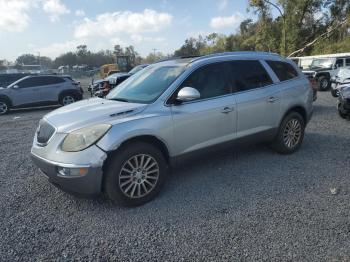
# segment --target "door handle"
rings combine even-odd
[[[221,112],[226,114],[231,112],[235,109],[232,107],[227,106],[225,107],[221,110]]]
[[[279,98],[275,97],[269,97],[268,100],[269,103],[273,103],[277,101]]]

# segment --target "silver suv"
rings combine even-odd
[[[44,75],[38,75],[34,76],[27,76],[18,80],[4,88],[0,86],[0,115],[8,112],[12,108],[19,108],[35,106],[55,104],[59,103],[63,105],[66,105],[82,99],[82,95],[83,91],[80,86],[80,83],[73,80],[68,76]]]
[[[237,52],[212,55],[194,58],[174,59],[153,64],[132,76],[112,91],[105,99],[95,98],[78,102],[56,110],[48,114],[41,120],[35,136],[31,152],[34,161],[50,181],[66,191],[86,195],[94,195],[104,191],[106,196],[116,203],[130,206],[142,204],[154,198],[160,190],[168,175],[168,167],[186,157],[205,150],[225,146],[232,150],[232,143],[243,141],[269,141],[274,149],[283,154],[293,153],[299,148],[303,140],[305,126],[311,118],[313,94],[309,81],[292,62],[274,54],[250,52]]]

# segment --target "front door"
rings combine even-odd
[[[200,99],[180,104],[173,104],[171,107],[176,153],[178,155],[190,152],[233,139],[235,136],[235,122],[236,118],[235,99],[231,92],[231,88],[227,74],[227,63],[217,63],[204,66],[194,71],[180,86],[175,93],[175,96],[180,89],[184,87],[191,87],[197,89],[201,95]]]
[[[41,87],[41,83],[39,79],[39,77],[29,77],[29,78],[22,79],[24,80],[18,82],[13,86],[17,87],[15,89],[12,85],[11,90],[11,97],[13,105],[14,106],[21,106],[33,104],[40,102],[41,102],[41,97],[40,93]]]

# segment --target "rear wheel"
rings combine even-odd
[[[304,137],[305,123],[303,117],[299,113],[295,112],[291,112],[284,118],[281,124],[277,135],[274,140],[272,145],[273,149],[282,154],[289,154],[293,153],[298,150],[302,143]]]
[[[60,101],[59,101],[61,105],[66,106],[64,105],[68,105],[75,102],[76,100],[74,95],[70,94],[65,94],[61,96]]]
[[[165,181],[167,173],[167,166],[163,154],[157,148],[150,144],[141,142],[137,142],[123,147],[114,154],[107,165],[104,181],[104,191],[108,198],[112,200],[114,203],[125,206],[138,206],[150,201],[159,193]]]
[[[0,100],[0,115],[6,114],[9,110],[9,104],[8,102],[4,100]]]

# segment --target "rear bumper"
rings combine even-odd
[[[75,168],[83,167],[88,169],[87,174],[77,177],[64,177],[57,171],[61,167],[73,167],[73,165],[69,165],[61,163],[50,161],[38,156],[32,152],[31,155],[32,159],[35,164],[46,176],[50,182],[64,191],[77,195],[85,197],[91,197],[99,195],[101,193],[102,177],[102,167],[98,167],[82,166],[74,165],[74,169]]]

